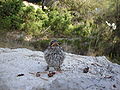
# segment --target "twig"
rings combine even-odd
[[[35,75],[36,77],[36,73],[29,72],[29,74]],[[48,81],[48,79],[38,76],[42,79]],[[46,72],[37,72],[40,73],[48,73]]]

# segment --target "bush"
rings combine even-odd
[[[18,16],[18,12],[20,11],[23,4],[21,0],[6,0],[8,1],[2,2],[0,4],[0,29],[13,30],[19,29],[20,28],[20,24],[22,21],[22,19]]]
[[[38,9],[36,10],[32,7],[23,7],[21,13],[20,11],[20,15],[23,19],[23,24],[21,26],[21,30],[24,31],[29,35],[36,36],[41,35],[41,31],[42,33],[45,29],[45,26],[48,19],[48,17],[45,12],[42,11],[42,9]]]
[[[3,30],[3,29],[6,30],[4,29],[9,30],[21,30],[25,32],[30,35],[36,36],[37,35],[41,35],[41,31],[42,33],[45,29],[46,23],[48,19],[48,18],[47,14],[43,11],[42,10],[41,8],[36,10],[35,11],[34,7],[30,6],[26,7],[22,2],[22,0],[8,0],[6,1],[1,3],[0,12],[1,16],[0,14],[0,29]]]
[[[68,11],[62,12],[57,11],[59,10],[53,10],[49,12],[48,15],[49,19],[48,23],[49,24],[47,25],[52,27],[50,28],[54,35],[52,36],[57,37],[65,37],[66,35],[65,34],[69,27],[69,26],[71,23],[72,16],[71,15]]]

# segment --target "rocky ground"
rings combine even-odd
[[[75,54],[66,53],[66,57],[64,62],[62,66],[61,65],[62,71],[60,72],[55,72],[55,74],[53,76],[48,74],[50,73],[45,71],[47,65],[45,61],[43,56],[43,52],[39,51],[34,51],[24,48],[13,49],[5,48],[0,48],[0,90],[120,90],[120,65],[112,63],[113,62],[108,61],[106,57],[104,56],[97,57],[89,56],[73,55]]]

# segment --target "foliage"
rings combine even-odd
[[[65,11],[64,12],[60,12],[56,10],[53,10],[49,12],[48,15],[49,19],[48,23],[49,24],[47,25],[52,27],[50,28],[54,35],[54,37],[64,37],[66,32],[67,32],[67,30],[69,26],[71,23],[71,19],[72,17],[69,12]]]
[[[22,5],[23,5],[21,0],[8,0],[4,2],[1,2],[0,5],[0,29],[5,29],[9,30],[16,29],[17,30],[20,26],[21,21],[22,21],[20,17],[19,18],[18,13],[20,10]]]
[[[41,35],[41,32],[45,29],[45,25],[48,19],[48,16],[45,14],[46,13],[41,10],[43,9],[38,9],[36,10],[32,7],[23,7],[20,13],[19,14],[23,19],[23,23],[21,25],[21,30],[25,31],[28,35],[34,35],[32,36]]]

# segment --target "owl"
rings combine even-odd
[[[48,65],[46,70],[49,70],[50,67],[54,68],[54,70],[59,71],[61,70],[61,67],[60,67],[63,62],[65,58],[65,54],[63,50],[62,51],[62,47],[60,47],[58,41],[56,40],[52,40],[54,41],[51,41],[48,47],[44,52],[44,56],[45,60]]]

